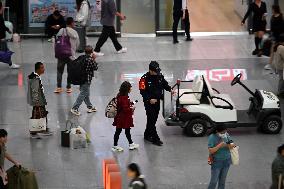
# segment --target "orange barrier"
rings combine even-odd
[[[103,170],[103,180],[104,188],[106,189],[107,186],[106,179],[108,175],[106,173],[106,165],[109,164],[117,164],[115,159],[107,159],[103,160],[103,168],[102,166]]]
[[[122,182],[121,173],[119,172],[110,172],[108,176],[108,180],[109,182],[107,184],[107,189],[122,189]]]
[[[106,189],[111,189],[109,185],[111,180],[110,179],[109,175],[111,174],[109,173],[120,173],[120,169],[118,165],[116,164],[107,164],[106,167]]]

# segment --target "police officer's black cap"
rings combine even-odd
[[[149,65],[149,70],[153,71],[157,73],[160,73],[161,69],[160,70],[159,63],[156,61],[151,61]]]

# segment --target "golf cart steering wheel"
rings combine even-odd
[[[231,85],[232,86],[233,86],[238,83],[239,83],[242,76],[242,74],[240,73],[232,80]]]

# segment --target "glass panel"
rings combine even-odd
[[[122,0],[121,3],[121,8],[122,12],[127,18],[123,23],[121,27],[121,31],[124,33],[155,33],[155,1],[153,0]]]
[[[279,0],[279,2],[281,9],[282,13],[284,10],[284,1],[283,0]]]
[[[160,0],[159,3],[159,26],[160,24],[159,30],[162,31],[170,31],[172,30],[173,18],[173,14],[172,16],[173,10],[173,0]],[[179,24],[179,29],[181,28],[181,24]]]

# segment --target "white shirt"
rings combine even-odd
[[[185,10],[187,9],[187,0],[182,0],[182,9]]]
[[[80,43],[79,38],[77,31],[70,27],[66,27],[67,35],[69,36],[71,45],[71,50],[72,56],[70,58],[71,60],[75,60],[76,58],[76,50],[79,46]],[[58,36],[62,36],[65,29],[66,28],[61,28],[57,35]]]

